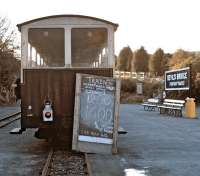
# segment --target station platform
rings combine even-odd
[[[200,169],[200,120],[198,119],[175,118],[166,115],[164,116],[156,112],[146,112],[141,105],[121,105],[120,112],[120,125],[126,129],[128,133],[124,135],[119,135],[118,142],[118,154],[114,155],[94,154],[87,154],[90,167],[91,176],[147,176],[175,176],[179,175],[184,176],[194,176],[199,175]],[[200,115],[200,108],[197,108],[197,115]]]

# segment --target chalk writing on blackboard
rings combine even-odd
[[[80,112],[79,131],[79,135],[86,136],[98,137],[103,138],[107,138],[112,139],[113,137],[113,128],[114,116],[115,94],[116,84],[115,80],[111,79],[101,78],[97,78],[88,76],[84,76],[82,79],[81,85],[80,106]]]

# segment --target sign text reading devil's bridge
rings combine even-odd
[[[190,68],[188,67],[185,68],[176,70],[168,71],[165,72],[165,90],[189,90],[190,86]]]

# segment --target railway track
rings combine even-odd
[[[87,154],[69,151],[63,150],[57,150],[51,149],[48,156],[45,164],[43,168],[41,176],[91,176],[90,168],[89,163],[87,159]]]
[[[0,128],[4,127],[13,122],[21,118],[21,112],[18,112],[14,113],[10,115],[8,115],[0,119]]]

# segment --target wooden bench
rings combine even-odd
[[[151,99],[147,99],[147,101],[142,104],[144,106],[144,110],[151,111],[155,111],[159,103],[159,99],[153,98],[149,98]]]
[[[165,98],[163,104],[158,106],[160,113],[161,114],[165,114],[172,115],[176,117],[182,117],[182,110],[184,106],[185,102],[184,100],[167,99],[166,99]]]

